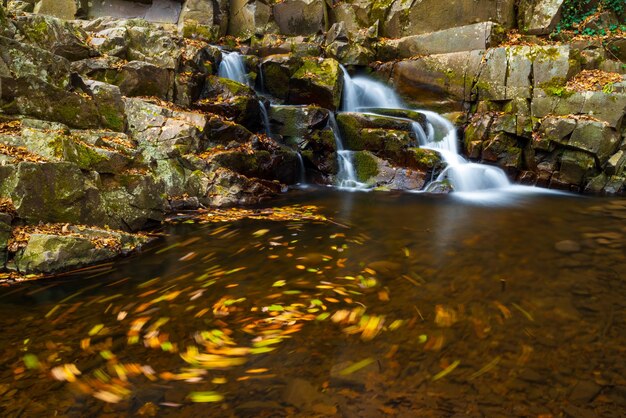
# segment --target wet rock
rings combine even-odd
[[[296,104],[316,104],[322,107],[332,110],[338,109],[340,104],[343,86],[343,76],[337,61],[333,59],[319,59],[307,58],[291,77],[289,84],[290,88],[289,93],[289,102]]]
[[[31,234],[26,247],[15,255],[15,264],[19,272],[24,274],[35,273],[49,273],[66,269],[77,268],[116,257],[121,254],[129,252],[148,241],[147,237],[106,230],[74,228],[70,228],[70,232],[74,233],[78,236],[71,236],[40,234]]]
[[[539,35],[545,35],[551,33],[555,28],[561,17],[561,7],[564,0],[522,0],[519,7],[520,12],[518,17],[520,29],[525,33]]]
[[[315,34],[324,30],[324,15],[325,4],[323,0],[285,0],[274,5],[272,10],[274,18],[282,34],[289,35],[306,35]]]
[[[269,111],[269,115],[271,126],[271,132],[277,134],[284,136],[302,138],[316,129],[324,128],[328,123],[329,114],[328,110],[315,106],[285,106],[275,105],[270,107]]]
[[[514,0],[496,0],[496,2],[485,0],[453,0],[443,3],[436,0],[425,0],[418,3],[404,0],[388,0],[381,3],[381,10],[388,10],[386,17],[381,18],[382,28],[382,37],[397,38],[410,35],[421,34],[484,21],[491,21],[499,23],[506,28],[514,26]]]
[[[565,253],[573,253],[581,251],[581,245],[578,243],[574,241],[569,240],[566,240],[558,242],[555,245],[555,249],[560,252]]]
[[[195,106],[201,110],[211,112],[225,117],[245,126],[253,131],[257,131],[260,127],[261,123],[261,111],[259,101],[253,89],[245,85],[235,81],[210,75],[206,78],[206,83],[198,101]]]
[[[395,39],[383,40],[378,47],[377,58],[384,61],[401,58],[408,58],[420,55],[428,55],[487,49],[498,44],[502,37],[502,28],[494,22],[482,22],[470,25],[456,27],[420,35],[416,35]]]
[[[282,188],[280,184],[271,182],[250,179],[225,168],[220,168],[208,174],[209,185],[206,196],[207,203],[214,206],[250,205],[270,198],[281,192]]]
[[[83,30],[69,22],[51,16],[35,15],[20,16],[14,21],[19,32],[16,36],[17,41],[24,42],[43,49],[72,61],[88,58],[96,53],[87,43],[87,35]]]
[[[583,404],[591,402],[598,395],[603,388],[597,384],[593,381],[583,381],[576,382],[576,385],[572,389],[568,396],[569,400],[577,404]]]
[[[291,55],[285,54],[283,55],[273,55],[268,57],[262,61],[260,66],[261,70],[264,89],[273,96],[286,101],[289,96],[290,88],[290,80],[292,76],[302,64],[302,60]]]
[[[346,149],[355,150],[366,150],[377,151],[385,148],[385,131],[395,131],[397,137],[401,132],[405,135],[400,140],[406,146],[417,144],[417,138],[413,134],[413,126],[411,121],[393,117],[357,113],[355,112],[342,112],[337,117],[337,121],[342,137]]]
[[[230,2],[230,16],[228,28],[228,34],[244,39],[248,39],[256,34],[262,35],[265,31],[267,25],[268,25],[271,13],[271,8],[267,3],[257,0],[250,1],[242,0],[234,0]]]

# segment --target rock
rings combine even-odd
[[[338,62],[333,59],[323,59],[307,58],[290,79],[289,102],[295,104],[316,104],[322,107],[332,110],[337,110],[340,106],[343,87],[343,76]]]
[[[498,24],[491,22],[483,22],[469,25],[456,27],[435,32],[381,41],[378,50],[377,59],[385,61],[401,58],[408,58],[419,55],[428,55],[477,50],[484,50],[496,45],[501,41],[503,30]]]
[[[302,36],[295,36],[289,37],[268,33],[260,39],[254,38],[251,41],[251,49],[253,53],[259,57],[266,57],[273,55],[289,54],[291,57],[300,58],[308,56],[313,57],[319,57],[322,53],[322,49],[319,43],[315,42],[311,42],[310,38]]]
[[[33,13],[49,15],[66,20],[73,20],[78,9],[77,7],[76,0],[38,0],[35,5]]]
[[[352,0],[350,1],[343,1],[333,5],[332,9],[330,9],[331,18],[333,22],[340,22],[344,24],[346,29],[349,33],[354,33],[360,30],[372,26],[379,17],[374,16],[383,14],[380,11],[380,4],[377,2],[372,2],[368,0]]]
[[[623,150],[619,150],[613,155],[609,158],[603,170],[609,175],[618,175],[622,174],[622,172],[626,163],[626,154]]]
[[[296,71],[302,64],[302,60],[287,54],[281,55],[273,55],[266,58],[260,63],[261,78],[263,81],[263,88],[273,96],[285,101],[289,97],[290,87],[290,79]]]
[[[504,168],[508,169],[509,172],[514,172],[522,167],[522,149],[518,147],[517,140],[516,138],[503,132],[501,132],[496,134],[484,143],[481,155],[483,161],[493,162]]]
[[[244,39],[250,39],[254,34],[262,35],[265,31],[270,19],[271,11],[270,7],[267,3],[257,0],[248,1],[246,0],[232,0],[230,3],[230,16],[228,30],[228,34]]]
[[[459,26],[467,25],[483,21],[493,21],[508,29],[514,26],[515,2],[510,0],[451,0],[444,3],[437,0],[423,0],[418,2],[409,0],[384,0],[379,6],[383,11],[387,11],[386,16],[381,18],[382,26],[382,36],[392,38],[399,38],[405,36],[427,33]]]
[[[566,240],[558,242],[555,245],[555,249],[560,252],[565,253],[573,253],[581,251],[581,247],[580,244],[574,241],[569,240]]]
[[[13,38],[15,34],[15,28],[13,22],[9,20],[3,7],[0,7],[0,36],[9,38]]]
[[[561,165],[558,174],[557,179],[564,183],[574,185],[581,185],[584,179],[593,177],[596,173],[596,167],[595,158],[590,154],[586,152],[573,150],[565,150],[561,158]]]
[[[202,0],[186,0],[183,5],[178,22],[179,27],[186,38],[191,38],[202,39],[208,41],[213,41],[226,34],[228,27],[228,21],[226,5],[221,3],[226,3],[225,1],[217,2]]]
[[[95,51],[87,45],[87,35],[83,30],[69,22],[51,16],[33,15],[26,15],[17,17],[15,22],[19,32],[16,37],[17,41],[24,42],[43,49],[72,61],[83,59],[95,55]]]
[[[305,380],[300,378],[296,378],[288,380],[282,395],[282,401],[297,408],[300,412],[313,412],[325,415],[333,415],[337,413],[337,409],[332,403],[331,399],[326,395],[319,392],[312,384]]]
[[[31,234],[26,247],[18,252],[15,257],[15,264],[19,272],[23,274],[38,273],[51,273],[64,270],[81,267],[113,258],[121,254],[128,253],[148,241],[148,237],[105,230],[76,228],[71,226],[69,230],[73,235],[68,236],[47,234]]]
[[[577,92],[563,96],[558,96],[540,88],[535,88],[531,108],[532,116],[536,118],[542,118],[548,115],[587,115],[608,123],[609,126],[616,129],[621,129],[622,123],[624,116],[624,109],[626,109],[626,93],[613,93],[609,95],[598,91],[593,91]]]
[[[274,18],[282,34],[289,35],[308,35],[315,34],[324,30],[324,24],[325,4],[323,0],[285,0],[274,5],[272,10]]]
[[[552,141],[564,144],[568,143],[568,138],[576,127],[577,121],[571,118],[553,117],[548,116],[542,120],[538,132],[542,138],[548,141]],[[540,148],[544,150],[548,148]]]
[[[410,135],[413,131],[413,127],[411,121],[391,117],[350,112],[343,112],[337,115],[337,121],[342,137],[345,148],[351,150],[369,150],[375,152],[384,148],[384,132],[387,131],[403,132],[407,135],[404,138],[406,146],[411,145],[416,145],[417,140],[416,136],[410,137]],[[371,133],[366,139],[363,135],[369,132]],[[378,134],[379,132],[383,137],[382,139]]]
[[[567,143],[571,147],[589,152],[595,155],[598,159],[600,164],[604,164],[607,160],[616,150],[620,142],[620,137],[618,133],[611,128],[606,123],[594,121],[580,120]]]
[[[101,195],[102,205],[105,209],[108,216],[107,224],[112,227],[132,231],[136,231],[144,228],[151,223],[157,223],[162,221],[168,209],[168,205],[165,194],[165,186],[162,180],[156,178],[151,174],[144,174],[122,173],[112,178],[108,178],[99,185]],[[90,224],[103,224],[103,219],[96,222]]]
[[[595,397],[602,391],[602,387],[590,380],[586,381],[578,381],[574,386],[569,394],[568,399],[572,402],[576,404],[584,404],[592,402]]]
[[[101,18],[84,23],[83,29],[90,35],[90,45],[96,49],[101,55],[110,55],[130,61],[143,61],[164,69],[173,70],[177,69],[181,56],[184,44],[182,39],[174,35],[170,32],[159,26],[141,19],[117,20],[110,18]]]
[[[207,190],[207,203],[214,206],[250,205],[271,198],[281,191],[281,184],[250,179],[225,168],[220,168],[209,173],[208,177],[210,184]]]
[[[24,127],[19,142],[14,145],[24,147],[31,152],[40,156],[49,161],[68,162],[75,163],[80,169],[94,171],[101,173],[117,173],[122,171],[130,165],[130,158],[122,153],[111,150],[107,147],[90,146],[71,135],[69,131],[31,128]]]
[[[128,129],[133,138],[137,141],[138,148],[146,162],[152,162],[162,159],[168,159],[190,153],[196,153],[204,151],[207,146],[206,139],[203,133],[208,123],[206,117],[202,114],[191,112],[174,111],[136,98],[125,98],[125,109],[128,119]]]
[[[0,213],[0,269],[4,268],[7,260],[8,255],[7,248],[9,239],[11,235],[11,225],[12,217],[8,214],[4,213]]]
[[[563,45],[561,46],[547,46],[543,47],[539,46],[532,48],[533,66],[533,75],[534,87],[543,88],[562,85],[580,70],[580,65],[577,61],[573,59],[569,45]]]
[[[561,17],[561,7],[564,0],[522,0],[519,6],[519,10],[518,23],[521,30],[525,33],[537,35],[546,35],[552,32],[555,28]]]
[[[232,171],[250,178],[257,178],[271,181],[276,180],[285,184],[294,184],[298,181],[299,163],[296,152],[286,147],[272,149],[256,150],[252,152],[247,150],[239,151],[241,150],[224,151],[212,155],[210,159],[211,169],[205,172],[213,171],[218,167],[223,167]]]
[[[126,128],[126,121],[125,107],[122,98],[122,94],[119,87],[113,85],[91,80],[86,80],[85,85],[90,96],[92,96],[96,104],[102,127],[111,129],[118,132],[123,132]]]
[[[0,37],[0,59],[3,69],[0,73],[0,80],[3,86],[2,94],[5,95],[3,90],[11,88],[6,85],[19,83],[20,79],[35,78],[58,88],[63,89],[67,88],[69,84],[70,63],[64,58],[60,57],[40,48],[22,43],[16,41],[5,37]],[[19,96],[14,96],[13,100]]]
[[[392,76],[391,81],[401,96],[410,104],[420,104],[426,102],[448,97],[458,100],[470,101],[474,82],[480,73],[484,51],[468,51],[446,54],[437,54],[415,59],[401,61],[391,65],[390,72]],[[385,65],[380,70],[386,71]]]
[[[290,137],[303,138],[314,130],[323,128],[328,124],[329,114],[328,110],[315,106],[288,106],[272,105],[269,110],[269,115],[272,133]]]
[[[135,1],[121,0],[93,0],[88,3],[88,12],[89,18],[112,17],[119,19],[124,18],[129,18],[144,19],[150,22],[157,22],[175,24],[178,22],[181,11],[181,0],[139,0]]]
[[[93,224],[101,224],[106,221],[98,191],[93,182],[86,178],[76,164],[67,162],[49,163],[39,163],[21,162],[7,175],[0,174],[2,178],[2,187],[0,187],[0,194],[10,198],[13,202],[18,217],[30,223],[47,222],[63,222]]]
[[[142,61],[131,61],[125,64],[119,60],[108,58],[98,58],[80,61],[72,64],[72,69],[87,78],[118,86],[122,95],[130,97],[137,96],[152,96],[167,100],[172,100],[174,93],[174,76],[173,71]]]
[[[253,89],[248,86],[232,80],[209,75],[206,80],[206,83],[198,101],[194,104],[198,109],[221,115],[241,124],[254,131],[259,130],[261,123],[261,111],[259,101]]]
[[[365,47],[359,43],[355,42],[335,41],[326,47],[325,51],[327,56],[334,58],[338,61],[345,65],[352,65],[365,66],[374,60],[375,54],[373,50]]]

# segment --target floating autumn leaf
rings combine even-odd
[[[447,307],[443,305],[436,305],[435,310],[435,324],[441,327],[450,327],[456,323],[458,319],[456,311],[454,309]]]
[[[224,399],[223,395],[216,392],[210,391],[204,392],[193,392],[188,395],[188,398],[193,402],[200,403],[215,402],[219,402]]]

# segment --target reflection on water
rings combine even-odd
[[[626,408],[626,367],[623,360],[626,335],[625,235],[626,201],[550,195],[519,195],[507,205],[485,206],[449,196],[311,191],[293,192],[280,203],[316,205],[332,222],[248,220],[223,224],[181,224],[168,227],[168,236],[140,255],[76,275],[0,290],[0,359],[0,408],[3,416],[386,416],[622,416]]]

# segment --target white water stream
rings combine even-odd
[[[249,80],[246,71],[242,55],[236,51],[232,52],[222,51],[222,60],[218,68],[218,76],[224,78],[230,79],[244,84],[249,85]]]
[[[458,140],[456,128],[449,120],[434,112],[423,110],[414,110],[426,116],[428,123],[426,132],[419,123],[412,123],[414,132],[420,143],[421,147],[437,151],[447,165],[435,181],[439,182],[448,181],[454,190],[456,196],[476,200],[491,199],[502,192],[538,191],[538,189],[520,186],[512,186],[503,170],[497,167],[481,164],[468,162],[458,151]],[[383,108],[406,109],[399,97],[393,89],[380,82],[364,77],[351,77],[344,68],[344,78],[343,111],[350,112],[356,112],[366,110],[371,113],[376,113],[371,108]]]

